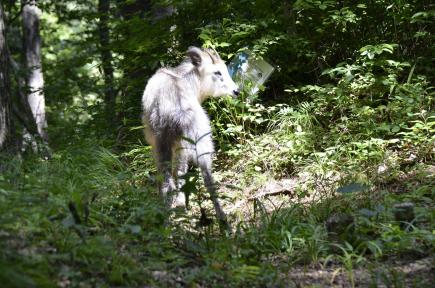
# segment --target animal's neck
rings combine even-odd
[[[202,104],[208,97],[209,99],[209,95],[205,93],[199,89],[198,97],[198,101]]]
[[[202,81],[199,79],[199,75],[197,78],[198,92],[197,97],[200,104],[201,102],[201,105],[204,101],[210,97],[210,93],[209,89],[206,89],[208,88],[203,86],[205,85],[201,85]]]
[[[178,66],[174,69],[176,74],[180,76],[190,84],[188,84],[192,90],[195,94],[197,99],[200,103],[204,102],[209,96],[207,92],[201,86],[200,76],[191,62],[187,61],[188,62],[184,62]]]
[[[191,71],[193,72],[187,74],[183,77],[189,84],[190,88],[196,97],[198,101],[200,104],[208,98],[208,96],[201,88],[201,82],[199,78],[199,76],[195,71]]]

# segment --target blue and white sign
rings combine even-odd
[[[256,94],[261,86],[270,76],[275,68],[263,59],[256,59],[250,55],[249,51],[239,52],[241,53],[236,54],[231,62],[228,66],[229,73],[232,78],[243,87],[249,82],[251,86],[250,94]]]

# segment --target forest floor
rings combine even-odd
[[[386,255],[375,261],[364,261],[364,265],[354,265],[349,269],[345,263],[335,260],[329,261],[325,264],[298,264],[289,266],[287,256],[278,254],[266,259],[275,267],[289,267],[286,272],[281,272],[279,277],[285,287],[432,287],[435,282],[435,255],[429,251],[423,252],[411,249],[407,252],[394,255]],[[220,192],[227,200],[223,202],[226,213],[233,216],[233,222],[251,221],[260,213],[271,215],[280,210],[285,210],[295,205],[301,205],[307,207],[314,206],[329,197],[333,202],[341,196],[335,188],[340,179],[336,178],[330,179],[316,180],[314,192],[307,195],[298,196],[300,189],[307,189],[307,183],[312,179],[312,175],[302,173],[294,177],[276,180],[269,177],[265,177],[257,183],[244,189],[237,190],[239,180],[234,178],[220,184]],[[410,187],[417,188],[421,185],[428,185],[433,197],[435,182],[435,165],[424,165],[421,169],[412,169],[393,180],[386,182],[380,181],[370,192],[370,197],[374,197],[381,189],[393,194],[405,196],[410,192]],[[189,213],[193,219],[202,213],[198,207],[192,207]],[[210,205],[208,213],[213,213]],[[337,240],[332,237],[332,242]],[[339,225],[343,223],[333,223]],[[329,221],[331,216],[325,222]]]
[[[283,277],[294,283],[296,287],[353,287],[351,286],[360,287],[431,287],[435,281],[434,256],[422,258],[417,260],[413,257],[407,260],[388,260],[381,263],[371,264],[372,267],[362,268],[364,267],[355,268],[351,278],[350,275],[342,265],[332,265],[326,268],[307,268],[305,267],[295,268]]]
[[[216,171],[222,203],[231,220],[232,228],[231,235],[219,230],[210,201],[201,188],[192,197],[190,209],[184,212],[175,210],[168,215],[162,207],[149,171],[143,171],[144,162],[135,167],[133,163],[126,164],[107,149],[91,147],[72,147],[58,154],[50,161],[9,161],[0,177],[0,280],[4,287],[280,287],[430,287],[434,281],[434,166],[426,164],[412,166],[387,181],[382,178],[365,192],[338,193],[337,177],[316,178],[307,173],[296,174],[288,178],[273,180],[267,174],[246,184],[241,177],[232,176],[225,171]],[[394,217],[394,204],[412,202],[414,209],[411,220],[398,221]]]
[[[397,259],[390,257],[371,263],[353,268],[350,273],[342,263],[334,262],[323,265],[297,265],[285,273],[280,276],[284,281],[288,281],[289,287],[393,287],[433,287],[435,280],[435,255],[429,256],[418,253],[412,254],[406,255]],[[320,200],[320,196],[315,194],[295,200],[295,186],[300,185],[301,179],[282,179],[277,181],[273,180],[266,183],[259,189],[250,189],[251,196],[246,199],[238,202],[233,206],[228,207],[228,210],[233,212],[240,209],[248,213],[246,207],[259,199],[263,200],[269,213],[278,208],[282,209],[287,206],[299,203],[307,205]],[[278,257],[273,260],[275,267],[285,266],[287,259]],[[427,171],[435,176],[435,166],[430,166]],[[389,185],[390,191],[398,189],[397,183]]]

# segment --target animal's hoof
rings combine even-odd
[[[181,208],[185,209],[186,207],[186,198],[184,193],[182,192],[178,192],[175,196],[171,205],[171,208]]]

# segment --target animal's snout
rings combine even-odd
[[[240,92],[237,88],[236,90],[233,90],[233,95],[235,96],[239,96]]]

